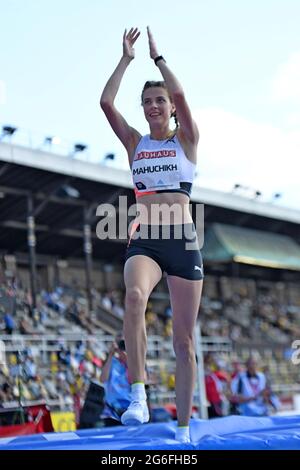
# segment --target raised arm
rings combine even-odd
[[[156,63],[162,75],[176,107],[176,115],[179,122],[181,131],[184,135],[184,137],[190,144],[197,145],[199,138],[199,132],[197,126],[192,117],[190,109],[185,98],[184,92],[182,87],[172,71],[170,69],[163,58],[162,58],[156,62]],[[152,34],[148,26],[147,30],[149,42],[150,56],[153,60],[160,56]]]
[[[122,58],[105,86],[100,99],[100,105],[104,112],[113,130],[125,147],[128,153],[129,161],[135,148],[141,136],[134,128],[130,126],[125,119],[117,109],[114,104],[114,101],[120,86],[121,81],[128,66],[135,56],[134,45],[140,34],[137,28],[131,28],[127,34],[126,29],[123,36],[123,53]]]
[[[117,346],[115,342],[113,342],[109,351],[108,355],[104,364],[102,367],[100,378],[100,382],[103,383],[107,382],[109,378],[110,371],[113,357],[117,349]]]

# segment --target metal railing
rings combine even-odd
[[[21,352],[29,348],[32,350],[33,355],[39,357],[44,364],[48,362],[48,355],[52,352],[58,352],[63,344],[68,348],[75,347],[80,340],[84,344],[89,343],[101,345],[102,351],[108,351],[110,344],[114,340],[114,336],[106,334],[92,335],[81,333],[64,333],[64,335],[23,335],[19,334],[5,335],[0,335],[0,340],[4,346],[5,353],[16,353]],[[148,338],[148,359],[162,360],[175,359],[173,348],[172,340],[156,335],[150,335]],[[230,340],[222,337],[203,337],[202,342],[203,352],[209,352],[230,353],[232,350],[232,345]]]

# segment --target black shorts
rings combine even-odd
[[[160,267],[162,271],[170,275],[176,276],[190,280],[200,280],[204,278],[202,256],[199,248],[197,236],[194,224],[190,223],[182,225],[172,225],[168,226],[164,225],[157,226],[139,225],[132,235],[127,246],[126,256],[126,260],[135,255],[142,255],[147,256],[154,260]]]

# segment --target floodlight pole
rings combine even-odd
[[[83,237],[83,248],[85,256],[86,283],[86,287],[88,302],[89,311],[93,310],[92,297],[91,288],[92,266],[92,245],[91,230],[91,226],[88,208],[85,205],[84,210],[84,214]]]
[[[35,309],[36,307],[36,283],[37,279],[36,270],[36,246],[35,223],[34,210],[33,197],[31,193],[27,197],[27,242],[29,251],[30,273],[31,296],[32,298],[32,308]]]

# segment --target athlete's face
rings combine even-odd
[[[162,125],[168,124],[170,119],[171,115],[175,109],[174,103],[171,103],[167,90],[161,87],[150,87],[144,91],[143,98],[143,105],[145,117],[149,124],[153,126]]]

